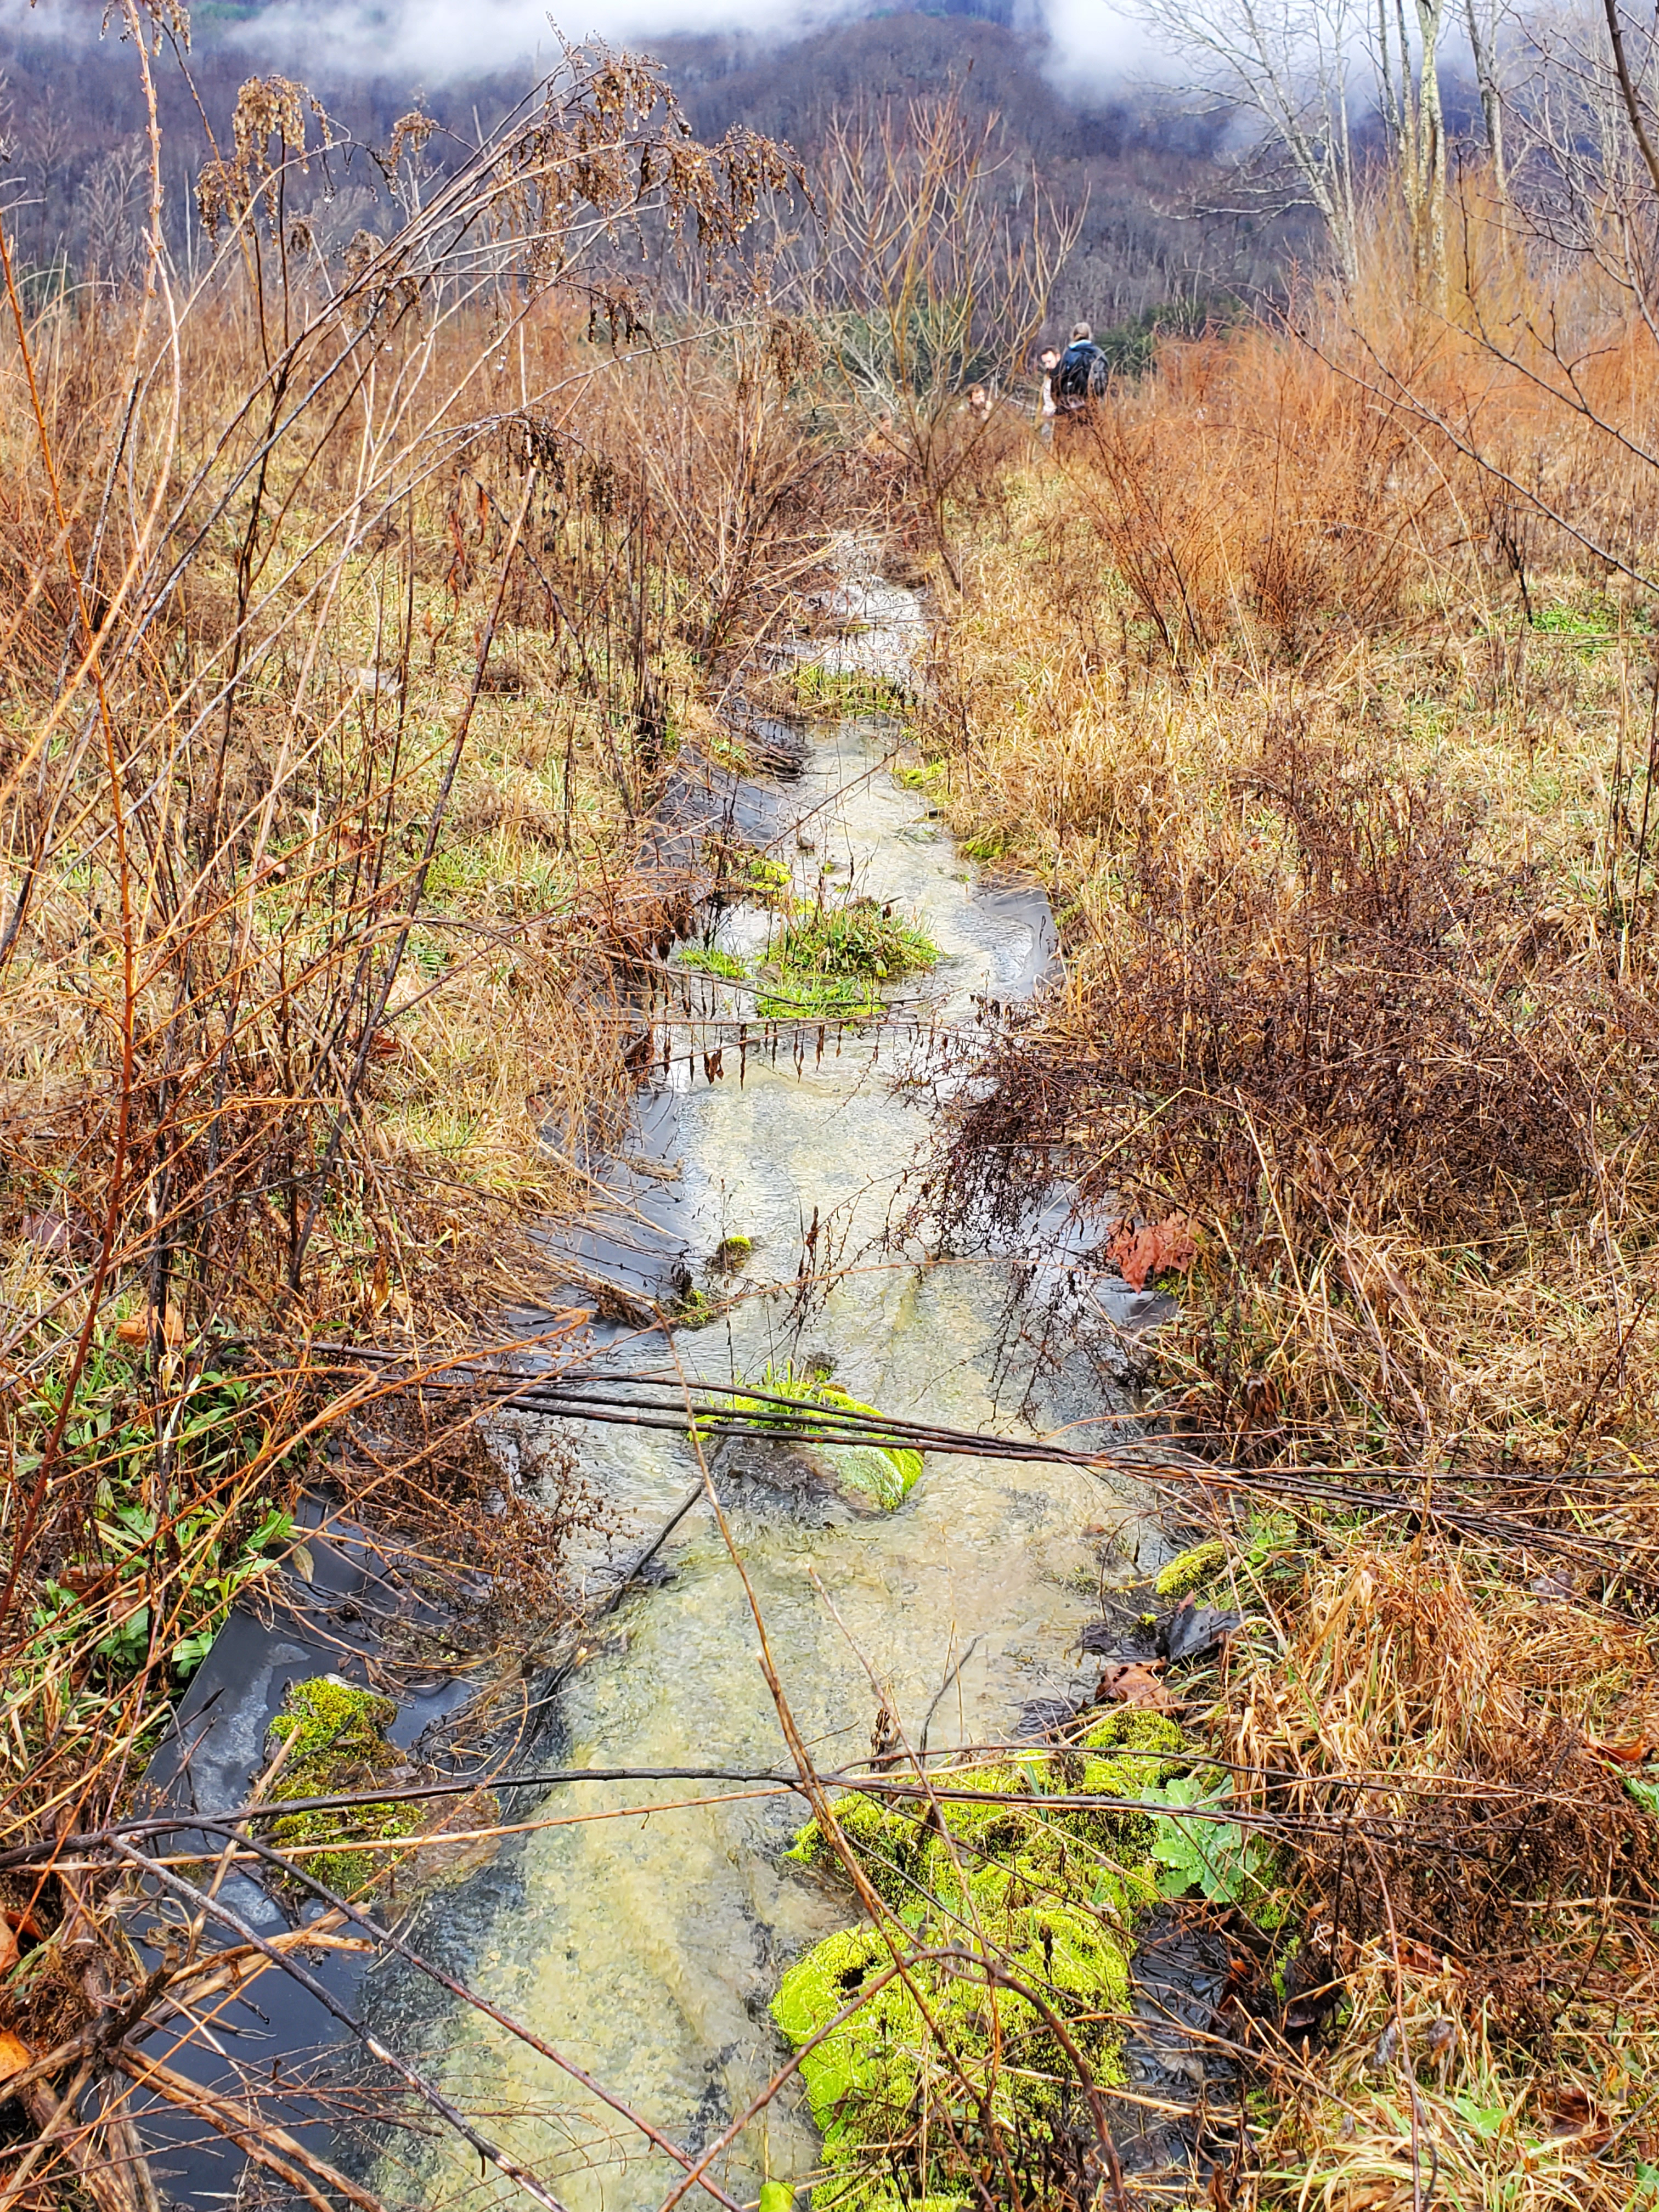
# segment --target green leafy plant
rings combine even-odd
[[[1197,1775],[1174,1776],[1144,1793],[1147,1801],[1202,1809],[1203,1818],[1183,1819],[1177,1814],[1154,1816],[1153,1857],[1159,1868],[1158,1884],[1163,1895],[1175,1899],[1197,1889],[1212,1903],[1241,1904],[1261,1878],[1261,1847],[1245,1838],[1240,1824],[1212,1817],[1231,1798],[1231,1784]]]
[[[172,1563],[178,1596],[168,1612],[188,1624],[166,1654],[173,1676],[185,1681],[201,1662],[239,1594],[294,1542],[292,1514],[267,1498],[228,1508],[225,1494],[264,1433],[257,1386],[234,1371],[209,1368],[188,1382],[160,1415],[164,1456],[156,1433],[156,1418],[142,1401],[137,1370],[113,1344],[103,1344],[86,1364],[64,1432],[63,1458],[92,1485],[93,1508],[72,1559],[44,1581],[33,1620],[37,1659],[87,1646],[94,1674],[110,1689],[131,1678],[152,1656],[152,1590],[159,1551]],[[26,1410],[26,1430],[45,1435],[55,1423],[62,1404],[61,1382],[52,1376]],[[38,1452],[19,1452],[20,1469],[39,1463]],[[158,1509],[157,1457],[167,1472]]]

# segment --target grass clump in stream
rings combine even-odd
[[[875,987],[912,971],[931,969],[941,957],[940,949],[915,924],[898,918],[874,899],[860,896],[838,908],[808,911],[791,921],[776,945],[771,963],[777,982],[757,999],[757,1012],[776,1018],[827,1016],[854,1020],[878,1018],[883,1006]]]
[[[831,670],[816,662],[801,663],[794,676],[795,702],[801,712],[831,717],[875,714],[901,715],[908,710],[910,701],[907,690],[890,678],[863,670]]]
[[[743,981],[749,972],[740,959],[715,946],[684,947],[675,954],[675,965],[726,981]]]
[[[845,1928],[821,1941],[786,1973],[771,2008],[780,2028],[798,2048],[817,2034],[868,1984],[871,1998],[806,2054],[801,2067],[828,2172],[814,2203],[868,2212],[908,2201],[972,2201],[988,2175],[994,2200],[1043,2201],[1041,2177],[1085,2111],[1085,2094],[1067,2042],[1101,2087],[1124,2080],[1121,2018],[1128,2008],[1135,1923],[1161,1894],[1148,1816],[1011,1803],[1007,1797],[1099,1792],[1103,1798],[1142,1798],[1183,1765],[1182,1732],[1166,1716],[1123,1710],[1095,1723],[1075,1747],[934,1773],[939,1785],[986,1794],[910,1809],[849,1793],[833,1805],[841,1839],[887,1911],[885,1924]],[[808,1865],[841,1863],[816,1820],[801,1830],[790,1856]],[[894,1956],[949,1948],[956,1956],[923,1959],[893,1975]]]

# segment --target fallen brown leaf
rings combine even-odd
[[[5,1916],[0,1916],[0,1974],[8,1973],[19,1960],[20,1951],[16,1935]]]
[[[1399,1946],[1400,1964],[1413,1972],[1427,1975],[1437,1975],[1445,1971],[1447,1962],[1444,1958],[1418,1940],[1407,1937],[1401,1940]]]
[[[9,2079],[32,2063],[33,2053],[21,2039],[9,2031],[0,2030],[0,2081]]]
[[[1150,1279],[1168,1272],[1186,1273],[1197,1255],[1188,1216],[1176,1213],[1160,1224],[1135,1226],[1127,1220],[1121,1221],[1105,1249],[1105,1256],[1133,1291],[1141,1291]]]
[[[1107,1668],[1101,1675],[1097,1701],[1121,1703],[1143,1710],[1162,1711],[1171,1711],[1174,1702],[1164,1685],[1149,1667],[1133,1663],[1121,1663]]]
[[[56,1578],[60,1585],[84,1600],[100,1594],[115,1579],[116,1570],[111,1566],[97,1564],[74,1563],[60,1567]]]
[[[1656,1748],[1654,1738],[1645,1735],[1631,1742],[1617,1745],[1592,1738],[1586,1739],[1586,1747],[1595,1753],[1626,1765],[1638,1766],[1646,1763]]]
[[[118,1322],[115,1333],[118,1341],[131,1345],[143,1345],[150,1340],[154,1317],[152,1309],[146,1308],[141,1314],[129,1316]],[[163,1313],[161,1332],[163,1343],[169,1349],[177,1348],[184,1340],[185,1331],[182,1314],[176,1305],[169,1304]]]
[[[1595,2102],[1587,2091],[1576,2084],[1547,2087],[1539,2094],[1540,2108],[1549,2119],[1551,2136],[1579,2138],[1593,2144],[1605,2139],[1608,2130]]]

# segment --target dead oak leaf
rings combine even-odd
[[[1106,1246],[1104,1256],[1134,1291],[1143,1291],[1148,1280],[1167,1273],[1187,1273],[1197,1255],[1188,1216],[1179,1212],[1158,1224],[1134,1224],[1126,1218],[1120,1222]]]
[[[115,1333],[118,1340],[131,1346],[149,1342],[155,1326],[154,1309],[147,1308],[142,1312],[118,1322]],[[167,1349],[175,1349],[183,1343],[185,1334],[183,1316],[178,1306],[170,1303],[166,1306],[161,1318],[160,1332],[163,1344]]]
[[[1097,1695],[1099,1703],[1119,1703],[1138,1709],[1158,1712],[1172,1711],[1174,1703],[1166,1686],[1149,1666],[1125,1662],[1108,1667],[1102,1674]]]
[[[1622,1765],[1639,1766],[1647,1763],[1656,1747],[1653,1737],[1645,1735],[1632,1741],[1616,1745],[1596,1738],[1585,1738],[1586,1748],[1593,1753],[1614,1761]]]
[[[1549,2121],[1549,2133],[1553,2139],[1572,2138],[1590,2146],[1605,2140],[1609,2130],[1594,2099],[1585,2089],[1575,2084],[1548,2087],[1539,2095],[1539,2105]]]

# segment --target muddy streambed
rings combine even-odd
[[[611,1224],[587,1240],[584,1258],[643,1288],[677,1264],[711,1298],[744,1291],[710,1326],[676,1331],[674,1352],[689,1376],[757,1378],[769,1360],[827,1367],[853,1396],[896,1415],[1018,1433],[1027,1365],[1007,1327],[1010,1256],[909,1261],[881,1247],[925,1126],[892,1079],[949,1030],[1028,994],[1053,958],[1053,928],[1040,894],[984,889],[888,763],[892,729],[867,720],[816,738],[799,778],[777,791],[770,846],[803,896],[869,895],[917,922],[945,955],[938,969],[895,989],[909,1018],[878,1030],[736,1042],[754,999],[743,986],[696,975],[659,1023],[633,1160]],[[805,1810],[800,1801],[673,1784],[564,1786],[538,1809],[562,1824],[506,1843],[489,1867],[428,1899],[411,1931],[418,1948],[559,2049],[684,2147],[698,2149],[726,2125],[785,2056],[767,2009],[786,1965],[823,1933],[855,1917],[845,1895],[782,1857]],[[710,1462],[796,1723],[824,1767],[866,1758],[880,1698],[915,1743],[930,1711],[932,1746],[1005,1740],[1031,1703],[1084,1690],[1078,1631],[1096,1610],[1101,1554],[1091,1525],[1121,1524],[1134,1553],[1133,1502],[1078,1468],[935,1455],[896,1511],[872,1511],[787,1446],[725,1443]],[[607,1642],[564,1686],[541,1763],[608,1767],[790,1765],[741,1577],[705,1507],[677,1531],[656,1586],[638,1589],[611,1619]],[[539,2056],[468,2008],[434,2009],[434,1990],[388,1962],[366,1977],[362,2002],[378,2032],[412,2051],[576,2212],[630,2212],[661,2203],[679,2170]],[[697,1475],[691,1447],[672,1434],[562,1423],[559,1434],[620,1513],[643,1532],[660,1524]],[[764,2178],[806,2179],[817,2146],[798,2094],[785,2094],[735,2147],[719,2176],[733,2197],[752,2203]],[[493,2189],[471,2157],[398,2140],[365,2174],[386,2197],[424,2204]],[[1050,1374],[1035,1407],[1044,1431],[1108,1411],[1096,1371]],[[714,947],[752,963],[780,924],[765,905],[737,903],[715,918]],[[660,1338],[599,1347],[621,1366],[663,1365]],[[804,1312],[793,1285],[807,1261],[837,1273]],[[712,1262],[739,1252],[735,1278]]]

